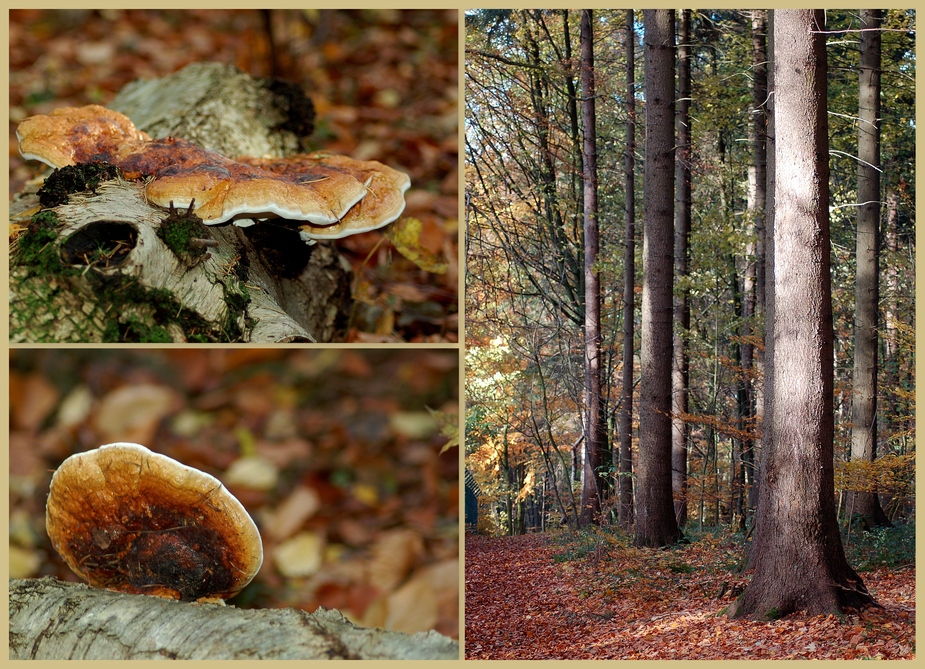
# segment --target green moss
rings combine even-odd
[[[172,213],[162,224],[157,233],[162,240],[176,256],[186,259],[197,259],[205,254],[205,248],[191,245],[193,239],[209,237],[206,226],[194,215],[185,215]]]
[[[170,290],[145,288],[135,277],[106,274],[68,265],[62,260],[57,243],[59,222],[53,211],[42,211],[34,215],[28,229],[18,238],[12,261],[21,279],[48,282],[59,286],[58,290],[76,290],[79,281],[82,289],[92,291],[97,314],[102,314],[96,320],[102,327],[103,342],[155,343],[172,341],[168,327],[175,323],[191,343],[239,341],[243,338],[242,317],[250,300],[249,293],[241,282],[230,276],[220,281],[224,289],[224,297],[230,312],[226,322],[216,326],[182,305]],[[202,223],[194,216],[177,222],[176,234],[180,235],[179,243],[188,245],[188,240],[195,236],[204,237]],[[41,305],[36,305],[32,311],[41,312]],[[88,250],[87,258],[94,259]]]
[[[766,611],[761,617],[762,620],[769,621],[776,620],[780,618],[781,614],[778,608],[774,607]]]
[[[17,240],[15,263],[30,266],[30,274],[36,275],[63,274],[71,274],[76,273],[62,262],[54,242],[58,237],[58,219],[54,212],[46,211],[40,211],[33,216],[27,229]]]
[[[241,338],[242,333],[231,328],[217,328],[191,310],[184,308],[169,290],[145,288],[134,277],[110,276],[91,273],[87,277],[100,303],[109,305],[107,313],[112,315],[106,325],[104,341],[108,342],[155,343],[172,341],[166,326],[174,322],[187,337],[188,341],[206,343],[220,341],[235,341]]]
[[[95,190],[102,181],[114,179],[121,175],[121,171],[117,166],[103,162],[89,162],[54,170],[37,193],[41,205],[46,208],[54,207],[67,202],[69,194],[90,190]]]

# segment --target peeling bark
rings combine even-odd
[[[49,578],[10,581],[10,659],[104,659],[115,660],[142,659],[275,659],[279,660],[312,659],[448,659],[459,659],[458,643],[433,631],[411,635],[378,629],[363,629],[349,622],[337,611],[320,608],[313,613],[292,609],[249,610],[210,604],[199,605],[140,595],[127,595],[66,583]]]

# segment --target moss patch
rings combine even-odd
[[[183,307],[169,290],[146,288],[133,277],[103,275],[96,273],[88,273],[87,278],[99,303],[108,305],[107,313],[111,315],[106,324],[103,337],[103,342],[146,343],[168,342],[173,341],[166,327],[171,324],[176,324],[190,342],[214,342],[239,340],[243,333],[233,322],[223,327],[214,326],[194,312]],[[236,317],[228,320],[237,321]]]
[[[47,211],[40,211],[33,216],[27,229],[17,240],[15,258],[18,264],[27,265],[31,268],[30,274],[58,274],[67,273],[70,269],[61,261],[54,242],[59,237],[58,228],[59,224],[57,216],[53,212]]]
[[[101,162],[91,162],[62,168],[54,170],[37,193],[41,205],[46,208],[52,208],[67,202],[69,194],[96,189],[102,181],[119,178],[122,173],[118,167],[109,163]]]
[[[202,223],[201,219],[192,212],[192,205],[186,210],[176,209],[171,205],[168,216],[157,230],[157,235],[176,256],[188,262],[194,262],[206,254],[205,246],[196,243],[196,240],[202,240],[211,238],[208,228]]]

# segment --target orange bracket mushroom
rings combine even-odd
[[[96,587],[127,593],[152,595],[185,601],[221,601],[234,595],[252,580],[263,563],[263,549],[258,529],[241,504],[216,478],[134,443],[114,443],[67,458],[53,475],[46,510],[46,528],[53,545],[74,573]]]
[[[92,161],[108,162],[117,165],[129,179],[151,177],[145,188],[146,198],[156,205],[166,207],[172,202],[178,207],[194,206],[194,212],[207,224],[259,220],[276,217],[301,222],[300,233],[304,239],[334,239],[379,228],[396,220],[404,209],[404,193],[411,185],[407,175],[376,161],[362,161],[323,152],[278,159],[240,158],[236,161],[178,138],[152,139],[134,126],[128,117],[95,104],[79,108],[65,108],[24,120],[16,130],[22,157],[39,160],[55,168]]]

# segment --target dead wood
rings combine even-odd
[[[349,622],[338,611],[321,608],[312,613],[294,609],[241,609],[211,604],[194,604],[141,595],[126,595],[46,578],[36,579],[10,579],[10,659],[281,659],[459,659],[458,643],[433,631],[411,635],[378,629],[363,629]]]

